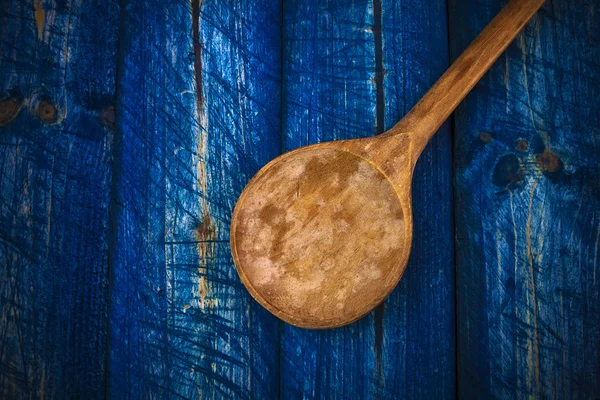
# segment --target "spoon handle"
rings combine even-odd
[[[511,0],[475,39],[416,105],[412,108],[408,114],[390,130],[383,134],[385,136],[408,132],[412,135],[416,158],[438,129],[518,34],[546,0]]]

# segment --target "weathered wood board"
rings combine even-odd
[[[280,152],[280,4],[269,2],[178,1],[173,2],[130,1],[123,10],[120,47],[115,185],[113,250],[111,254],[111,286],[110,395],[122,398],[274,398],[278,389],[278,321],[254,302],[240,283],[231,259],[228,240],[229,219],[235,202],[245,183],[258,168]]]
[[[104,398],[107,327],[107,283],[108,217],[118,29],[118,5],[114,2],[81,1],[55,2],[40,1],[3,1],[0,10],[0,73],[2,89],[0,100],[0,399],[55,398]]]
[[[447,399],[456,397],[456,378],[454,250],[452,184],[452,147],[449,123],[443,125],[421,155],[414,172],[412,193],[413,199],[413,244],[409,264],[397,288],[385,301],[380,323],[382,327],[381,358],[382,367],[380,386],[381,398],[392,399]],[[449,64],[446,1],[408,1],[382,0],[382,30],[385,104],[384,113],[385,129],[389,129],[407,113],[444,72]]]
[[[459,396],[469,398],[597,398],[600,388],[600,268],[598,261],[600,237],[600,52],[600,1],[549,0],[538,14],[457,111],[455,121],[456,218],[458,319],[458,355]],[[450,0],[451,52],[455,58],[505,3],[497,0],[476,1]]]
[[[451,194],[451,146],[448,126],[445,126],[423,156],[415,175],[422,181],[414,187],[415,217],[420,225],[415,233],[421,242],[416,244],[410,265],[403,281],[386,302],[370,315],[346,327],[324,331],[308,331],[283,324],[281,340],[281,392],[284,398],[453,398],[455,393],[453,246]],[[285,1],[284,6],[284,49],[283,98],[284,150],[322,141],[369,136],[379,133],[395,124],[441,74],[448,64],[447,32],[445,2],[438,1],[428,4],[406,1],[353,1],[349,2]]]
[[[236,275],[229,251],[230,213],[245,183],[263,165],[282,151],[327,140],[372,136],[389,128],[411,108],[450,63],[505,4],[504,0],[412,0],[157,1],[87,2],[29,0],[1,2],[0,95],[0,398],[382,398],[595,398],[600,392],[600,125],[600,0],[550,0],[456,112],[453,150],[448,123],[434,138],[417,163],[413,187],[414,237],[411,261],[399,286],[378,310],[350,326],[326,331],[302,330],[279,321],[252,300]]]
[[[283,150],[287,151],[300,146],[323,141],[373,135],[375,131],[376,108],[375,53],[373,31],[373,2],[369,0],[326,1],[284,1],[284,53],[282,114],[283,120]],[[346,398],[351,397],[374,398],[376,385],[374,342],[375,334],[373,314],[345,327],[320,331],[301,329],[282,323],[281,345],[281,394],[292,399],[309,398]]]

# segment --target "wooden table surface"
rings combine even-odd
[[[392,295],[370,315],[346,327],[318,332],[296,328],[276,319],[251,299],[235,272],[228,244],[230,215],[242,187],[259,168],[281,152],[319,141],[370,136],[384,131],[400,119],[501,8],[505,0],[180,0],[164,1],[2,0],[0,10],[0,311],[0,399],[117,398],[287,399],[598,398],[600,387],[600,0],[550,0],[436,135],[420,159],[414,175],[414,243],[408,270]]]

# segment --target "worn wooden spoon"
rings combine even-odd
[[[545,0],[512,0],[494,19],[406,116],[392,129],[376,137],[328,142],[299,148],[276,158],[260,170],[250,181],[239,198],[232,217],[231,232],[231,247],[234,261],[241,279],[253,297],[270,312],[293,325],[309,328],[329,328],[351,323],[371,311],[394,289],[406,268],[412,240],[411,180],[416,161],[432,136],[540,7]]]

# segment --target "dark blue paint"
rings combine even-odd
[[[117,3],[46,1],[3,2],[0,13],[2,23],[0,125],[0,396],[4,398],[341,398],[443,398],[464,397],[525,398],[594,398],[600,390],[600,270],[599,56],[598,1],[551,0],[456,112],[453,155],[448,124],[441,128],[418,161],[413,187],[414,243],[408,268],[399,286],[374,313],[346,327],[324,331],[303,330],[278,321],[251,299],[235,272],[228,247],[230,213],[244,185],[257,170],[280,152],[315,142],[370,136],[389,128],[411,108],[448,65],[449,50],[455,58],[505,3],[500,0],[446,1],[338,0],[233,1],[201,0],[162,2],[130,0]],[[454,277],[453,218],[456,222],[456,283]],[[50,103],[49,114],[39,116],[41,102]],[[456,172],[453,205],[452,164]]]
[[[413,199],[413,244],[407,269],[398,286],[385,301],[384,325],[382,398],[401,398],[450,399],[456,396],[456,373],[454,275],[454,249],[452,191],[452,159],[450,125],[445,123],[420,156],[414,172],[412,193]],[[383,1],[383,53],[385,65],[385,126],[388,130],[413,106],[446,69],[449,63],[446,10],[446,1],[411,2]]]
[[[108,123],[100,118],[104,110],[114,104],[118,17],[118,5],[113,2],[73,2],[68,9],[47,1],[39,4],[36,24],[35,1],[4,2],[0,8],[0,71],[3,99],[15,99],[20,110],[13,120],[0,127],[0,398],[104,398],[106,344],[108,216],[112,133]],[[40,109],[48,110],[40,117]]]
[[[600,204],[597,194],[600,159],[600,131],[598,124],[600,81],[600,31],[597,17],[600,1],[549,0],[538,14],[459,108],[455,119],[456,217],[459,371],[459,393],[462,397],[527,398],[597,398],[600,388],[600,266],[598,262],[600,230]],[[502,6],[504,1],[450,1],[450,20],[453,56],[457,56]]]
[[[455,391],[453,242],[451,192],[451,147],[448,126],[444,126],[424,155],[416,171],[415,200],[416,242],[409,268],[399,288],[374,313],[347,327],[325,331],[307,331],[284,324],[282,339],[282,393],[285,398],[378,398],[453,398]],[[287,149],[327,140],[371,136],[396,123],[444,70],[448,63],[447,32],[444,1],[432,5],[381,0],[377,1],[327,2],[294,1],[285,2],[284,114]]]
[[[271,2],[207,2],[178,1],[167,3],[130,1],[123,10],[119,62],[118,173],[113,204],[115,234],[112,253],[111,368],[110,394],[118,398],[159,397],[181,397],[272,398],[278,391],[277,320],[254,302],[240,283],[231,259],[228,243],[230,216],[237,197],[252,174],[279,152],[280,28],[280,6]]]
[[[345,138],[372,136],[375,132],[376,110],[375,63],[374,38],[372,30],[373,20],[373,5],[371,0],[339,1],[284,1],[284,66],[283,87],[284,151],[312,143]],[[282,323],[281,348],[281,398],[374,398],[376,394],[376,358],[374,352],[374,318],[370,315],[346,327],[322,331],[305,330]]]

